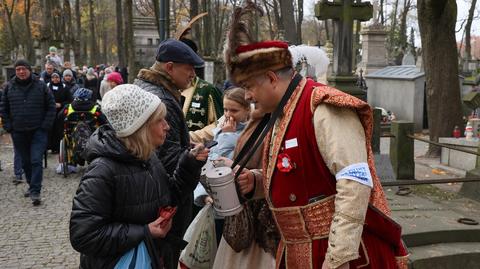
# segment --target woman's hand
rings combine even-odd
[[[196,160],[201,161],[205,161],[208,157],[208,155],[210,150],[203,145],[205,144],[199,143],[193,145],[193,149],[190,150],[190,154],[192,154],[195,158]]]
[[[222,129],[222,132],[235,132],[236,130],[236,122],[234,118],[232,117],[226,117],[221,129]]]
[[[154,221],[148,224],[148,227],[151,234],[154,238],[164,238],[171,228],[173,218],[170,218],[168,221],[164,222],[165,218],[161,217],[159,217]]]
[[[61,103],[55,103],[56,107],[56,108],[60,108],[61,107]]]
[[[252,171],[251,171],[247,169],[243,169],[237,179],[240,189],[241,193],[244,195],[249,193],[253,190],[255,183],[255,177]]]

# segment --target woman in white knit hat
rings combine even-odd
[[[154,152],[157,147],[163,144],[169,127],[165,120],[166,108],[158,97],[132,84],[123,84],[105,94],[102,104],[102,109],[110,124],[101,126],[92,136],[87,144],[86,157],[90,164],[79,185],[73,204],[70,223],[70,238],[73,248],[81,253],[80,268],[113,268],[123,254],[145,242],[151,261],[151,268],[162,268],[163,253],[173,246],[177,247],[185,242],[168,233],[172,224],[171,218],[159,216],[159,209],[178,204],[186,197],[185,193],[191,193],[197,184],[201,168],[209,152],[201,146],[193,150],[184,152],[180,158],[179,164],[172,177],[167,175],[164,168]]]

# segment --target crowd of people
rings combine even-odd
[[[50,50],[44,72],[37,79],[26,61],[20,60],[15,63],[16,75],[8,83],[2,95],[0,110],[5,130],[11,134],[15,150],[19,154],[29,187],[24,196],[30,196],[34,205],[40,204],[42,173],[41,159],[50,140],[53,153],[61,125],[56,116],[87,98],[90,104],[100,103],[105,122],[90,136],[84,152],[88,167],[82,177],[73,201],[69,227],[71,244],[80,254],[80,268],[118,268],[128,259],[148,258],[148,268],[191,268],[179,259],[181,251],[188,243],[182,239],[198,208],[215,202],[204,182],[199,182],[201,169],[207,161],[229,165],[242,155],[249,157],[244,168],[234,167],[238,191],[244,206],[240,214],[217,219],[215,224],[218,249],[212,268],[405,268],[407,252],[401,240],[399,227],[391,219],[389,209],[375,170],[370,142],[372,127],[372,112],[368,104],[333,88],[321,84],[296,72],[287,43],[280,41],[253,41],[243,24],[244,17],[257,7],[249,1],[235,11],[227,38],[224,58],[230,87],[220,90],[197,75],[196,71],[205,64],[196,51],[195,43],[186,37],[160,42],[153,65],[140,70],[132,84],[122,84],[127,80],[112,68],[84,68],[73,71],[66,62],[61,74],[57,69],[63,64],[55,57],[56,49]],[[218,144],[209,149],[204,145],[213,139]],[[261,137],[252,141],[251,136]],[[130,262],[133,269],[136,261]]]

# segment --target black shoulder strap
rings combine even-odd
[[[265,137],[275,123],[276,119],[283,113],[283,109],[289,99],[300,82],[303,77],[297,73],[291,81],[285,93],[273,114],[266,114],[238,154],[232,165],[232,170],[236,165],[240,165],[235,175],[235,179],[239,176],[242,170],[261,144],[262,144]]]

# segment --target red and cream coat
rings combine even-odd
[[[298,268],[320,268],[325,259],[330,268],[335,268],[350,261],[350,268],[394,268],[403,267],[407,253],[400,239],[400,227],[389,219],[390,212],[374,167],[374,161],[370,143],[372,128],[372,114],[369,106],[360,100],[330,87],[316,83],[309,79],[303,79],[285,107],[283,117],[278,120],[266,144],[263,165],[263,184],[257,184],[256,196],[261,189],[269,204],[282,236],[282,240],[277,257],[277,267]]]

